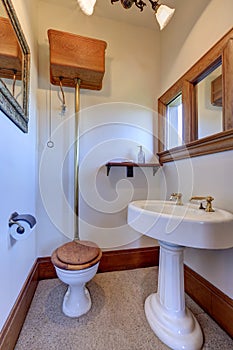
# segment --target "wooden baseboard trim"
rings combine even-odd
[[[51,261],[50,257],[45,257],[41,258],[38,258],[33,266],[25,283],[17,299],[3,328],[0,333],[0,350],[13,350],[15,346],[29,308],[39,280],[45,279],[56,278],[57,276],[53,265]],[[102,272],[124,270],[158,265],[159,259],[159,247],[150,247],[148,248],[140,248],[116,251],[109,251],[103,252],[98,272]]]
[[[185,285],[185,290],[188,295],[207,313],[219,324],[221,328],[225,330],[233,338],[233,299],[230,298],[201,276],[187,266],[184,267]]]
[[[104,272],[116,271],[132,269],[146,267],[154,266],[158,266],[159,260],[159,247],[157,246],[155,247],[137,248],[124,250],[108,251],[103,252],[98,271],[99,273]],[[56,278],[57,276],[53,265],[49,256],[42,258],[38,258],[38,263],[39,267],[38,276],[39,280],[45,279]]]
[[[159,262],[159,245],[154,247],[139,248],[111,251],[104,251],[101,259],[98,271],[99,273],[104,272],[116,271],[133,269],[154,266],[158,266]],[[57,276],[53,265],[49,256],[42,258],[38,258],[38,263],[39,267],[38,276],[39,280],[45,279],[56,278]]]
[[[16,301],[2,329],[0,333],[0,350],[9,350],[14,349],[15,343],[16,343],[29,308],[35,292],[36,288],[38,284],[38,265],[37,260],[31,270],[26,280]]]
[[[45,279],[56,278],[56,273],[52,263],[50,257],[38,258],[33,267],[2,330],[0,333],[0,350],[13,350],[28,311],[39,280]],[[228,297],[206,280],[188,267],[186,265],[184,270],[185,276],[185,290],[190,296],[194,300],[233,338],[233,300]],[[159,260],[159,247],[150,247],[148,248],[143,248],[104,252],[101,261],[98,272],[105,272],[131,269],[154,266],[158,266]]]
[[[155,266],[158,266],[159,262],[159,246],[154,247],[138,248],[125,250],[109,251],[103,252],[103,255],[101,259],[99,267],[98,272],[105,272],[125,270]]]

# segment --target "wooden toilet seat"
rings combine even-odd
[[[80,270],[88,268],[94,265],[101,259],[102,253],[101,249],[94,242],[86,241],[73,241],[65,244],[58,248],[52,253],[51,260],[53,264],[59,268],[69,270]]]

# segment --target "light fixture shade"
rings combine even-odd
[[[84,13],[84,14],[88,15],[92,15],[94,10],[94,5],[95,7],[96,0],[77,0],[78,3],[81,9]]]
[[[157,10],[155,15],[160,27],[160,30],[162,30],[168,23],[172,17],[175,11],[175,9],[172,9],[165,5],[159,5],[158,9]]]

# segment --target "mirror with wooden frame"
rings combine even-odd
[[[29,67],[30,51],[11,1],[9,0],[1,0],[0,3],[0,110],[17,126],[24,132],[28,132],[28,124],[29,82]]]
[[[159,137],[159,144],[158,146],[160,163],[168,162],[189,157],[193,157],[233,149],[233,29],[231,29],[170,88],[158,99]]]

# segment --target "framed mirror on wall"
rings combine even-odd
[[[20,24],[12,4],[10,0],[0,0],[0,110],[20,129],[24,132],[28,132],[28,124],[29,118],[28,114],[29,94],[29,80],[30,50],[25,38]]]
[[[158,99],[159,135],[159,154],[160,162],[163,163],[175,160],[223,151],[233,149],[233,28],[226,34],[170,88]]]

